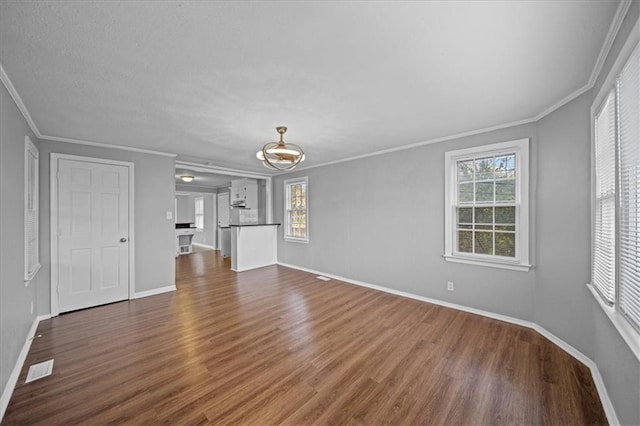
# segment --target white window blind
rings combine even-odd
[[[617,84],[619,136],[619,187],[620,191],[619,234],[619,282],[618,286],[619,296],[619,309],[636,327],[640,328],[640,173],[640,47],[636,47],[619,77]]]
[[[616,128],[615,117],[615,93],[612,89],[595,119],[595,151],[596,156],[595,169],[594,243],[592,265],[592,283],[597,290],[608,304],[613,304],[615,296],[615,207],[616,203],[615,190],[616,186],[615,171],[615,134]]]
[[[24,215],[24,248],[25,252],[24,271],[24,280],[29,281],[33,279],[40,267],[39,258],[39,233],[38,229],[39,207],[39,203],[38,199],[39,195],[38,175],[39,154],[37,149],[28,136],[25,139],[25,183],[24,192],[25,196]]]

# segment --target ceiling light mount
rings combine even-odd
[[[287,143],[282,139],[287,130],[287,126],[277,126],[276,130],[280,136],[279,141],[265,144],[261,150],[256,153],[256,157],[262,162],[265,167],[276,170],[292,170],[301,162],[305,160],[305,155],[302,149],[297,144]]]
[[[190,175],[181,175],[180,177],[182,181],[186,182],[187,183],[192,182],[195,178],[194,176]]]

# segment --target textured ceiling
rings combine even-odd
[[[178,158],[251,171],[265,171],[255,158],[255,152],[266,142],[277,140],[275,125],[289,126],[285,139],[300,144],[307,152],[307,166],[529,119],[537,115],[588,84],[619,3],[607,1],[327,2],[49,1],[0,1],[0,62],[42,135],[128,146],[178,154]]]
[[[178,166],[175,173],[175,183],[178,185],[187,185],[192,187],[219,188],[226,187],[231,185],[232,180],[239,179],[237,176],[230,176],[214,173],[210,173],[183,168]],[[190,183],[186,183],[180,179],[182,175],[187,175],[194,176],[194,180]]]

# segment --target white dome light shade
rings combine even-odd
[[[188,183],[193,181],[194,180],[194,176],[190,175],[184,175],[180,176],[181,180]]]

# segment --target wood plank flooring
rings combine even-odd
[[[606,424],[606,419],[588,368],[532,330],[494,320],[335,281],[323,282],[306,273],[276,266],[239,273],[229,271],[230,263],[211,250],[177,258],[177,292],[65,314],[41,323],[17,385],[2,424],[234,424],[265,425],[348,424],[352,425],[413,424]],[[28,366],[54,357],[53,376],[24,385]]]

